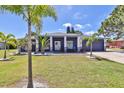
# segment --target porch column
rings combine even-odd
[[[64,36],[64,52],[67,52],[67,38],[68,37]]]
[[[53,49],[53,38],[54,37],[50,36],[50,50],[52,53]]]
[[[80,36],[78,36],[77,39],[77,52],[80,52],[82,47],[82,41]]]
[[[36,53],[39,52],[39,43],[37,39],[36,40]]]

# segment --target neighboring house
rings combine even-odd
[[[54,52],[82,52],[89,51],[90,49],[90,47],[87,47],[86,44],[86,40],[83,40],[83,35],[79,34],[65,33],[48,33],[47,35],[49,39],[49,42],[48,47],[46,47],[45,51]],[[104,43],[104,39],[98,39],[97,41],[93,42],[93,51],[103,51],[105,50]],[[41,46],[36,38],[33,36],[32,39],[32,52],[40,52],[41,48]],[[26,49],[22,47],[21,50],[23,52],[27,51],[27,47]]]
[[[107,42],[107,47],[110,48],[120,48],[124,47],[124,40],[114,40],[110,42]]]

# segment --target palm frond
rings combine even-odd
[[[11,45],[14,47],[18,46],[14,43],[15,42],[10,41],[8,42],[7,43],[8,46]]]
[[[16,44],[17,40],[14,38],[10,38],[6,40],[8,41],[15,42]]]
[[[15,14],[21,16],[22,16],[23,19],[27,21],[28,19],[27,12],[26,11],[26,7],[25,9],[26,5],[0,5],[0,12],[5,13],[10,13]]]
[[[10,38],[14,38],[16,37],[12,34],[9,34],[6,36],[8,40]]]
[[[4,42],[4,41],[6,38],[5,34],[2,32],[0,32],[0,41],[3,42]]]
[[[46,34],[43,36],[39,35],[39,41],[42,47],[42,49],[46,48],[48,44],[49,40],[47,34]]]
[[[21,5],[1,5],[0,8],[1,11],[10,12],[14,14],[16,14],[20,15],[22,13],[22,9]]]
[[[86,46],[90,46],[93,42],[98,40],[99,38],[98,37],[98,33],[94,33],[93,35],[89,36],[85,36],[84,35],[83,40],[86,40]]]
[[[27,45],[27,40],[24,38],[19,39],[17,41],[17,45],[19,46],[23,46]]]
[[[87,36],[83,36],[83,40],[88,40],[90,38]]]
[[[51,17],[56,20],[57,20],[57,16],[55,10],[52,6],[48,5],[38,5],[34,6],[33,10],[34,9],[32,13],[32,16],[37,16],[37,15],[41,17]]]
[[[17,42],[14,35],[12,34],[5,35],[3,32],[0,32],[0,42],[4,42],[9,45],[10,44],[14,46],[16,46],[16,42]]]
[[[34,26],[36,30],[37,35],[39,35],[41,33],[42,25],[42,19],[41,21],[42,18],[38,16],[39,17],[34,17],[36,18],[32,19],[32,23]]]
[[[33,9],[31,13],[32,19],[31,17],[32,24],[33,24],[35,28],[37,33],[40,34],[42,27],[42,18],[45,17],[51,17],[56,21],[57,20],[57,16],[55,10],[52,6],[46,5],[35,5],[37,6],[33,6],[32,5]]]

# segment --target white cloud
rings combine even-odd
[[[87,29],[93,26],[90,24],[86,24],[82,25],[78,23],[79,24],[74,24],[74,25],[70,23],[64,23],[63,26],[65,27],[69,27],[67,26],[72,27],[73,25],[75,29],[79,30],[83,29],[81,30],[86,29]],[[57,29],[60,30],[62,29]]]
[[[87,17],[87,15],[85,14],[81,14],[80,12],[76,12],[73,16],[74,19],[78,19],[79,20],[85,17]]]
[[[85,26],[90,27],[91,27],[91,24],[85,24]]]
[[[60,28],[61,29],[57,29],[60,31],[64,30]]]
[[[70,23],[66,23],[62,25],[65,27],[71,26],[70,27],[73,25]]]
[[[83,26],[82,24],[82,29],[90,28],[92,25],[90,24],[84,24]]]
[[[80,29],[82,29],[83,26],[80,24],[75,24],[75,28]]]
[[[86,31],[88,32],[84,32],[84,34],[89,36],[95,33],[95,31]]]

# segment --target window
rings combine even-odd
[[[73,41],[67,41],[67,49],[73,49]]]

